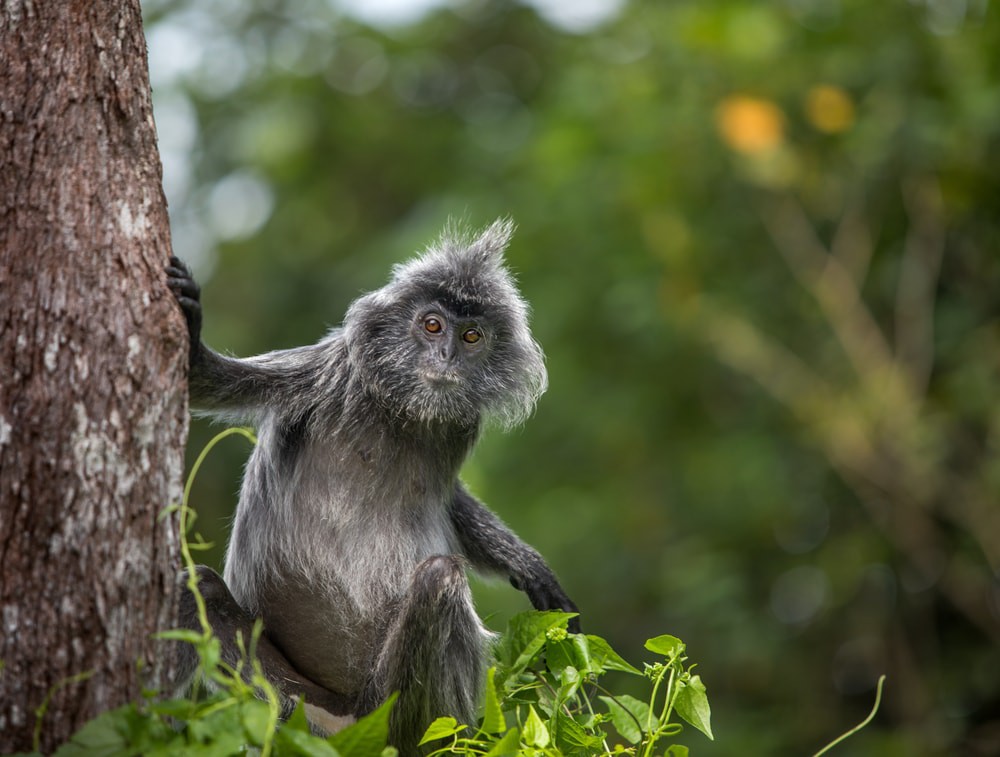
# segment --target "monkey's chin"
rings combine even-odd
[[[410,394],[407,403],[407,414],[416,419],[423,422],[453,424],[466,422],[477,415],[477,408],[470,405],[463,389],[465,384],[452,373],[444,373],[432,370],[426,370],[419,373],[420,387]]]
[[[461,378],[457,373],[453,372],[438,371],[431,369],[425,369],[420,372],[420,379],[430,388],[436,390],[447,390],[458,386],[461,382]]]

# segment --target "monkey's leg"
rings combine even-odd
[[[437,717],[453,715],[460,723],[474,723],[483,667],[484,650],[487,634],[474,609],[470,590],[465,574],[465,562],[461,557],[440,555],[426,559],[415,570],[409,590],[390,628],[373,677],[363,693],[359,705],[362,712],[371,710],[393,692],[400,693],[393,710],[390,732],[390,743],[398,748],[403,757],[419,754],[417,745],[427,726]]]
[[[263,632],[258,640],[255,652],[264,676],[272,685],[278,694],[282,718],[288,717],[292,712],[298,699],[305,697],[307,717],[316,730],[326,733],[338,730],[353,721],[353,703],[346,697],[319,686],[298,672]],[[236,638],[241,635],[245,649],[249,650],[255,621],[236,601],[221,576],[209,567],[200,564],[197,568],[199,591],[205,601],[207,618],[214,634],[222,644],[222,661],[235,668],[239,664],[241,654]],[[194,596],[185,585],[182,590],[178,612],[179,627],[202,631]],[[193,647],[187,643],[179,643],[177,650],[178,679],[182,687],[188,685],[199,662]],[[244,678],[249,682],[252,671],[247,661],[244,666]]]

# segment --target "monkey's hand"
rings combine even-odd
[[[575,613],[579,613],[578,608],[565,592],[559,583],[556,577],[544,562],[534,567],[530,575],[522,577],[511,576],[510,581],[514,588],[524,591],[535,609],[544,611],[553,610]],[[581,633],[579,615],[569,620],[568,629],[571,633]]]
[[[550,610],[578,613],[578,609],[562,588],[555,575],[538,552],[523,542],[488,509],[458,483],[451,505],[451,518],[465,555],[476,569],[508,576],[513,587],[526,593],[534,608],[545,611]],[[577,616],[569,620],[569,630],[574,633],[580,633],[580,623]]]
[[[168,285],[182,309],[187,325],[190,343],[189,362],[193,366],[200,355],[201,347],[202,308],[200,302],[200,288],[185,263],[176,257],[171,257],[170,263],[166,268]]]

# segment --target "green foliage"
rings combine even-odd
[[[705,687],[687,664],[684,644],[673,636],[661,636],[649,641],[646,648],[662,658],[646,666],[643,673],[625,661],[599,636],[567,633],[571,613],[530,611],[513,616],[497,646],[497,665],[488,671],[485,687],[483,718],[477,729],[469,728],[450,717],[439,718],[427,730],[422,743],[433,746],[431,754],[496,755],[605,755],[626,753],[645,756],[662,753],[687,754],[687,748],[678,744],[664,745],[662,741],[676,737],[683,728],[674,715],[712,739],[711,718]],[[614,694],[605,687],[604,675],[612,670],[647,679],[650,690],[645,701],[626,694]]]
[[[628,697],[601,696],[609,708],[605,717],[597,715],[585,687],[598,687],[598,679],[611,669],[642,676],[599,637],[567,633],[567,622],[575,615],[561,612],[528,612],[514,617],[496,647],[497,663],[486,675],[482,721],[474,737],[464,736],[469,727],[445,716],[430,724],[422,744],[447,739],[451,742],[433,753],[490,754],[598,755],[608,753],[606,722],[647,757],[657,742],[680,731],[670,720],[671,711],[712,738],[709,707],[703,684],[685,665],[684,645],[672,635],[649,640],[646,648],[663,656],[665,660],[646,667],[646,676],[654,682],[648,705]],[[196,678],[202,685],[188,698],[165,698],[158,692],[146,692],[143,701],[106,712],[84,725],[56,754],[60,757],[126,757],[133,754],[221,757],[257,749],[262,756],[309,755],[320,757],[394,757],[396,751],[388,745],[389,721],[396,694],[367,716],[325,739],[312,734],[302,701],[288,719],[280,722],[278,694],[262,672],[255,651],[263,627],[258,620],[248,647],[241,645],[241,659],[235,668],[222,661],[220,643],[210,627],[188,538],[194,519],[189,503],[191,488],[204,460],[220,440],[237,434],[256,444],[255,436],[249,429],[229,428],[216,435],[200,452],[189,474],[180,508],[183,558],[198,609],[201,631],[177,629],[160,633],[162,640],[193,645],[200,659]],[[654,718],[652,709],[663,681],[667,681],[661,713]],[[38,711],[38,729],[42,728],[46,703]],[[508,729],[508,715],[516,724]]]
[[[331,757],[388,757],[395,752],[385,746],[391,702],[326,740],[311,733],[301,704],[286,722],[277,723],[275,699],[258,699],[251,687],[240,685],[234,677],[230,687],[196,699],[162,699],[152,696],[139,705],[127,705],[103,714],[88,723],[54,754],[60,757],[125,757],[136,754],[160,756],[184,754],[199,757],[221,757],[247,753],[247,749],[257,749],[261,755]],[[254,681],[260,691],[262,681]]]
[[[444,715],[429,725],[421,742],[429,756],[448,754],[494,757],[597,757],[626,754],[648,757],[658,753],[686,757],[690,749],[680,743],[660,744],[680,734],[684,726],[671,716],[675,715],[714,741],[706,687],[687,663],[686,645],[674,635],[661,635],[646,641],[645,648],[661,658],[639,670],[621,657],[599,636],[568,633],[568,623],[575,613],[528,611],[514,616],[493,648],[497,664],[486,670],[481,719],[476,729]],[[188,697],[167,698],[154,691],[144,692],[144,700],[109,711],[88,722],[56,752],[57,757],[127,757],[131,755],[217,757],[258,751],[260,755],[319,757],[398,757],[397,750],[388,744],[390,716],[399,693],[394,693],[375,711],[325,739],[313,734],[301,700],[287,720],[279,720],[279,702],[274,688],[264,676],[255,652],[263,626],[257,621],[248,649],[239,638],[241,657],[235,669],[222,661],[219,641],[213,634],[199,587],[188,538],[194,519],[188,503],[191,487],[205,459],[221,440],[237,434],[256,444],[256,436],[247,428],[229,428],[216,435],[201,451],[191,469],[180,505],[164,511],[180,510],[182,553],[202,630],[176,629],[160,633],[162,640],[191,644],[200,658],[195,680],[201,683]],[[607,689],[603,676],[614,671],[646,679],[651,690],[646,700]],[[880,705],[883,678],[879,681],[878,696],[869,717],[816,754],[821,754],[865,727],[873,719]],[[37,710],[36,748],[50,697],[60,686],[88,678],[87,672],[57,685]]]
[[[459,723],[452,717],[442,716],[429,725],[421,742],[427,755],[457,754],[472,757],[598,757],[619,755],[687,757],[690,748],[675,741],[687,724],[714,740],[706,688],[687,662],[686,645],[674,636],[650,638],[645,647],[660,657],[641,672],[618,656],[600,636],[567,633],[568,613],[529,611],[512,618],[496,649],[498,664],[488,670],[484,682],[483,715],[477,727]],[[55,753],[58,757],[126,757],[133,754],[220,757],[258,751],[261,755],[317,757],[398,757],[395,749],[387,744],[390,714],[396,699],[395,694],[370,715],[325,739],[312,734],[301,702],[285,722],[277,721],[274,691],[260,675],[251,650],[246,660],[255,673],[249,685],[238,670],[219,664],[215,643],[203,644],[198,636],[173,631],[168,638],[194,643],[201,654],[201,678],[216,682],[212,690],[191,698],[167,699],[148,691],[143,702],[118,708],[91,720]],[[613,670],[644,679],[650,691],[645,700],[607,689],[605,675]],[[881,680],[876,701],[868,718],[816,754],[822,754],[865,727],[876,715],[881,697]]]

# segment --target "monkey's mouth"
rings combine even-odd
[[[461,381],[459,374],[455,371],[434,369],[435,368],[425,368],[420,371],[420,378],[428,385],[435,388],[447,388],[458,385]]]

